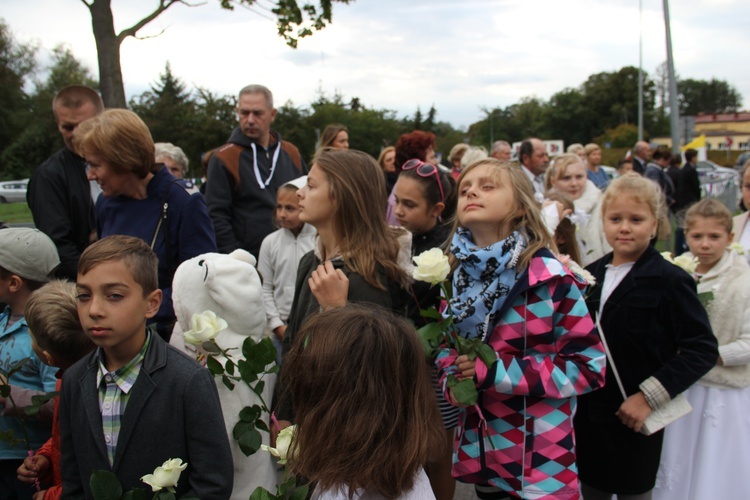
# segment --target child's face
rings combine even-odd
[[[496,242],[510,234],[510,219],[516,211],[516,203],[514,194],[507,172],[500,172],[500,180],[494,168],[487,165],[482,165],[471,170],[464,176],[458,188],[459,197],[458,199],[457,216],[460,224],[474,233],[481,231],[497,232],[498,238]]]
[[[651,239],[655,236],[658,222],[649,205],[629,195],[624,195],[611,200],[608,204],[604,213],[604,230],[607,241],[613,249],[614,256],[612,264],[616,265],[636,261],[648,247]]]
[[[582,162],[578,161],[567,166],[563,175],[553,181],[553,186],[555,190],[569,196],[572,200],[576,200],[580,198],[585,190],[587,178],[586,168]]]
[[[299,202],[300,211],[299,216],[300,221],[311,224],[317,228],[330,224],[335,208],[333,201],[330,195],[330,185],[324,172],[320,169],[316,163],[312,167],[308,175],[307,184],[297,191]]]
[[[687,243],[691,253],[698,258],[697,272],[704,273],[710,270],[722,257],[727,247],[732,242],[732,236],[722,224],[716,218],[698,217],[691,222],[690,226],[686,232]]]
[[[76,287],[79,318],[84,331],[94,344],[103,348],[106,355],[121,358],[132,359],[141,348],[145,339],[145,326],[147,318],[152,318],[158,310],[161,302],[161,290],[155,290],[144,297],[142,286],[135,282],[129,269],[123,260],[105,261],[93,267],[85,274],[78,274]]]
[[[445,206],[441,203],[431,207],[425,198],[422,185],[415,179],[403,176],[400,176],[395,186],[395,198],[394,213],[400,225],[411,232],[419,234],[430,230],[436,226],[437,218]]]
[[[302,227],[303,223],[299,220],[300,209],[297,196],[297,191],[284,188],[279,190],[277,196],[276,209],[275,213],[277,221],[281,227],[294,231],[298,231]]]

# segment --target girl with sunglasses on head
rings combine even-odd
[[[321,310],[344,306],[349,302],[377,304],[404,316],[406,310],[406,268],[410,266],[410,234],[402,228],[388,228],[383,210],[386,201],[384,180],[381,169],[372,157],[360,151],[328,149],[322,150],[315,157],[305,185],[297,192],[300,207],[299,220],[316,228],[318,233],[314,248],[301,259],[298,269],[294,297],[282,343],[282,349],[285,356],[305,321]],[[294,416],[283,390],[283,376],[277,392],[282,400],[276,411],[278,419],[289,420]]]
[[[436,166],[417,159],[410,159],[402,165],[402,170],[394,189],[395,202],[394,213],[400,225],[412,233],[412,257],[430,249],[445,246],[450,236],[450,220],[454,217],[456,200],[454,178],[449,174],[443,173]],[[458,409],[449,404],[443,395],[438,383],[437,372],[433,365],[433,383],[438,400],[445,436],[442,448],[435,453],[436,461],[426,465],[425,469],[437,500],[452,499],[455,489],[455,481],[451,476],[451,447],[458,417]],[[411,287],[412,300],[409,305],[409,316],[419,328],[427,322],[420,316],[419,310],[433,306],[438,307],[440,300],[440,288],[424,282],[415,281]]]
[[[437,362],[446,396],[455,406],[460,406],[448,384],[448,376],[472,380],[478,392],[477,403],[461,411],[453,458],[453,476],[464,482],[474,483],[480,498],[506,498],[510,495],[522,498],[573,500],[579,498],[573,423],[577,396],[601,387],[604,381],[605,356],[582,296],[586,283],[568,271],[552,254],[555,245],[535,201],[532,183],[520,168],[494,159],[485,159],[468,166],[459,176],[457,213],[451,251],[458,265],[453,276],[453,296],[450,302],[457,333],[467,339],[480,339],[494,350],[497,358],[489,365],[447,347],[439,353]]]

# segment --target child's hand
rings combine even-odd
[[[32,500],[43,500],[46,490],[42,490],[41,491],[34,493],[33,497],[32,495]]]
[[[275,328],[273,331],[275,335],[279,340],[283,340],[284,333],[287,327],[286,325],[282,325],[280,326]]]
[[[653,411],[642,392],[638,392],[625,400],[620,407],[616,414],[620,421],[629,428],[634,430],[636,433],[640,432],[642,425],[651,412]]]
[[[455,398],[453,388],[449,389],[449,403],[454,406],[456,407],[463,408],[467,408],[467,406],[458,402]]]
[[[456,359],[455,364],[461,373],[456,377],[460,379],[469,378],[473,378],[475,374],[476,359],[471,361],[467,355],[461,355]]]
[[[345,274],[339,269],[335,269],[333,265],[329,260],[320,265],[312,273],[308,281],[309,287],[319,304],[324,310],[337,307],[342,307],[346,306],[348,294],[349,281]]]
[[[22,482],[27,483],[34,483],[39,478],[41,478],[47,475],[49,469],[50,463],[47,457],[42,455],[33,455],[35,456],[25,458],[21,466],[17,470],[17,479]]]

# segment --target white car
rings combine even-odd
[[[698,173],[701,185],[702,197],[710,197],[718,199],[724,203],[732,212],[737,209],[738,204],[741,197],[741,181],[739,172],[731,168],[726,168],[708,160],[697,161],[696,169]]]
[[[26,193],[27,191],[28,179],[22,179],[24,180],[5,181],[0,183],[0,203],[19,202],[26,202]]]

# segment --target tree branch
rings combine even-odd
[[[81,0],[82,4],[83,3],[90,11],[92,7],[93,6],[85,1],[87,0]]]
[[[137,38],[136,34],[139,30],[152,21],[172,5],[176,3],[181,3],[190,7],[196,7],[205,4],[205,2],[192,4],[184,0],[160,0],[159,5],[153,12],[132,26],[121,31],[117,36],[118,40],[121,42],[130,35]],[[146,38],[152,38],[150,37],[143,37]]]

